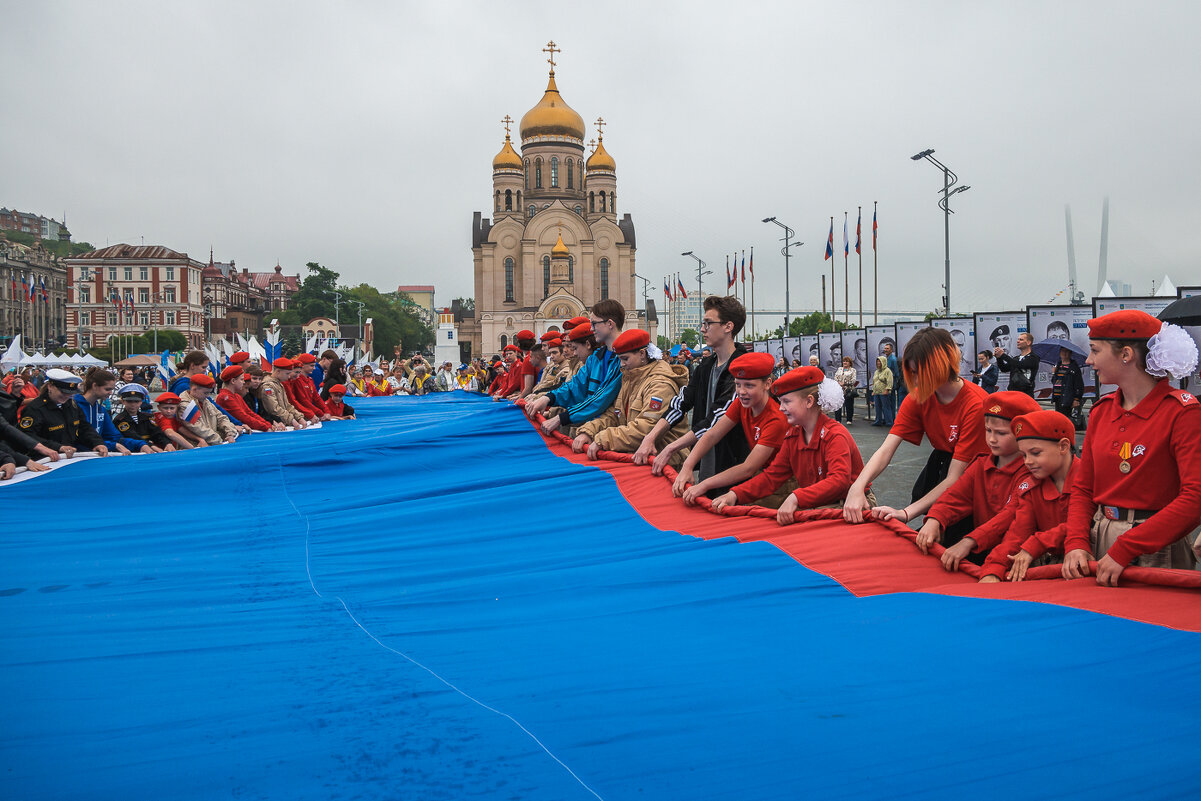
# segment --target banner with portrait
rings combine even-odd
[[[819,343],[818,335],[804,335],[800,337],[801,353],[801,366],[809,366],[811,357],[817,357],[817,366],[820,366]]]
[[[763,352],[765,353],[769,351],[768,345],[768,341],[754,341],[752,344],[752,350],[755,352]]]
[[[842,354],[852,358],[852,365],[856,371],[860,387],[867,386],[869,371],[868,373],[866,329],[846,329],[841,332]]]
[[[1040,305],[1027,307],[1027,329],[1036,344],[1049,340],[1066,340],[1088,355],[1088,331],[1087,322],[1093,315],[1091,306]],[[1035,398],[1048,401],[1052,394],[1052,378],[1055,368],[1055,363],[1041,361],[1035,377]],[[1080,358],[1085,397],[1094,397],[1095,375],[1090,367],[1084,366],[1084,358]]]
[[[1018,335],[1027,331],[1027,316],[1025,311],[1020,312],[976,313],[974,317],[976,335],[975,352],[986,351],[993,353],[996,348],[1001,348],[1007,356],[1016,357],[1020,354],[1017,347]],[[999,391],[1008,389],[1009,373],[998,370],[998,378],[997,387]]]
[[[1093,298],[1092,317],[1099,317],[1115,311],[1134,309],[1141,310],[1155,317],[1177,298],[1170,297],[1137,296],[1139,297]],[[1098,389],[1098,396],[1109,393],[1116,389],[1116,385],[1102,383]],[[1087,326],[1085,326],[1085,352],[1088,352]],[[1087,385],[1091,377],[1086,376],[1085,381]]]
[[[783,339],[767,339],[768,348],[767,352],[771,354],[776,359],[777,364],[784,351]]]
[[[915,333],[919,330],[929,327],[929,323],[925,321],[903,321],[894,323],[896,343],[898,351],[898,361],[903,366],[904,354],[904,348]]]
[[[973,378],[971,374],[976,368],[977,361],[973,352],[975,341],[975,334],[974,317],[963,317],[935,318],[930,321],[931,326],[949,331],[961,355],[959,370],[959,376],[969,382]]]
[[[792,369],[796,366],[804,365],[806,362],[801,351],[801,337],[787,337],[783,339],[784,347],[784,356],[787,361],[787,365],[788,369]]]
[[[842,349],[841,334],[837,332],[823,332],[818,335],[819,345],[819,365],[827,376],[832,378],[834,373],[841,365]]]

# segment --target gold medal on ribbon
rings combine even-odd
[[[1126,474],[1130,472],[1131,466],[1129,462],[1124,460],[1119,463],[1119,469],[1121,473]]]

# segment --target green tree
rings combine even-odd
[[[347,297],[364,303],[363,319],[372,318],[374,330],[373,346],[375,353],[391,356],[395,347],[400,346],[406,352],[431,350],[434,342],[434,330],[422,320],[418,308],[411,301],[397,293],[382,294],[374,287],[364,284],[346,290]]]
[[[153,330],[133,337],[130,352],[135,354],[142,353],[160,353],[164,350],[175,352],[187,349],[187,338],[180,332],[173,329],[159,329],[157,336],[157,352],[155,348],[155,335]]]
[[[300,287],[290,302],[288,311],[295,312],[288,318],[299,318],[294,322],[285,322],[283,315],[279,317],[281,324],[302,324],[317,317],[335,318],[334,293],[337,289],[338,273],[315,262],[310,262],[305,265],[309,272],[302,282]]]
[[[680,341],[688,346],[690,349],[695,348],[700,341],[700,335],[695,329],[687,328],[680,334]]]
[[[669,352],[673,344],[668,337],[661,335],[657,336],[657,345],[661,351],[665,353]]]

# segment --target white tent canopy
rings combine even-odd
[[[1165,275],[1161,283],[1154,293],[1154,297],[1170,297],[1175,298],[1178,294],[1177,288],[1171,280],[1169,276]]]

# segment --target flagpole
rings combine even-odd
[[[873,221],[872,225],[873,247],[874,296],[874,303],[873,324],[878,324],[878,261],[876,237],[876,211],[878,201],[873,201]]]
[[[858,209],[857,234],[857,249],[859,273],[858,285],[859,293],[859,327],[862,329],[864,325],[863,312],[863,281],[862,248],[861,223],[862,208],[860,205]]]
[[[844,212],[844,327],[849,321],[849,252],[847,232],[847,227],[849,220],[849,212]]]
[[[753,270],[753,245],[751,249],[751,316],[752,325],[751,338],[755,336],[755,319],[754,291],[754,284],[755,278]]]
[[[834,331],[834,321],[836,317],[836,261],[831,252],[831,273],[830,296],[830,305],[831,327]],[[828,245],[832,251],[832,230],[834,219],[832,215],[830,221],[831,231],[829,236]]]

